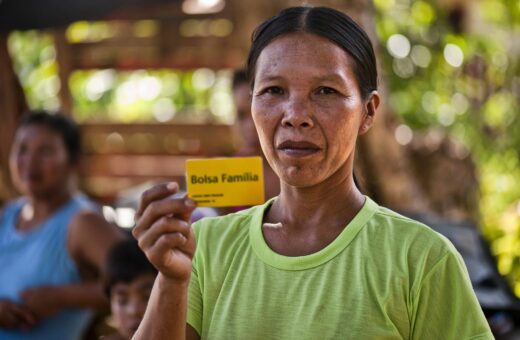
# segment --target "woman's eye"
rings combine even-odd
[[[269,87],[264,90],[265,93],[274,94],[283,94],[283,89],[281,87],[275,86],[271,86],[273,87]]]
[[[321,87],[318,89],[318,93],[321,94],[334,94],[338,92],[332,88],[328,87]]]
[[[24,145],[20,145],[22,146],[19,146],[16,152],[17,156],[21,156],[25,154],[27,150],[26,146]]]

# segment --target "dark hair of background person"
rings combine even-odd
[[[105,293],[109,296],[112,288],[118,283],[129,283],[140,276],[148,273],[157,274],[157,270],[148,260],[146,256],[139,247],[137,241],[129,236],[126,239],[114,245],[107,255],[105,271],[104,285]]]
[[[371,92],[377,89],[377,69],[375,55],[371,41],[365,31],[347,15],[337,10],[325,7],[317,7],[303,6],[301,7],[293,7],[283,10],[277,15],[264,22],[253,32],[252,43],[247,62],[248,77],[253,85],[257,59],[264,48],[276,38],[282,35],[295,32],[312,33],[327,39],[339,46],[351,57],[355,64],[353,68],[363,99],[367,99]]]
[[[234,71],[232,79],[232,89],[234,90],[239,86],[243,84],[249,84],[249,80],[248,73],[246,69],[238,69]]]
[[[41,111],[28,111],[21,119],[19,127],[32,126],[43,126],[57,133],[62,139],[67,152],[70,164],[76,164],[79,160],[81,152],[81,136],[79,128],[74,121],[61,113],[57,112],[55,113],[51,113],[47,111],[39,110]]]

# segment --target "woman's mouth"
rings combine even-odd
[[[305,141],[296,141],[288,140],[278,144],[277,149],[289,156],[294,157],[303,157],[314,154],[320,151],[321,149],[319,146],[313,143]]]

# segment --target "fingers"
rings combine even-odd
[[[174,249],[177,249],[183,246],[187,241],[187,237],[180,233],[172,233],[168,234],[164,234],[160,236],[157,240],[150,248],[150,255],[155,256],[161,256]]]
[[[189,279],[191,271],[191,259],[192,259],[195,247],[188,244],[194,243],[194,237],[186,238],[182,233],[174,233],[172,234],[162,234],[157,241],[146,252],[150,262],[154,263],[159,271],[168,277],[183,280]]]
[[[7,328],[26,328],[34,326],[36,323],[36,319],[28,309],[20,305],[6,301],[2,301],[0,309],[0,326]]]
[[[178,186],[175,182],[156,186],[143,193],[137,216],[136,225],[132,232],[134,236],[138,241],[140,247],[154,266],[167,277],[185,281],[190,279],[191,271],[191,260],[195,251],[195,236],[190,226],[191,215],[196,206],[195,202],[186,197],[173,199],[172,194],[178,190]]]
[[[12,311],[13,313],[16,317],[19,323],[20,327],[30,327],[35,325],[36,321],[36,319],[34,315],[26,308],[17,305],[13,305]]]
[[[182,236],[186,240],[189,236],[190,230],[190,226],[188,222],[172,217],[163,216],[156,221],[147,231],[148,232],[140,233],[138,231],[139,238],[138,238],[140,249],[147,249],[149,248],[164,235],[179,234],[178,237]]]
[[[148,228],[160,218],[166,216],[174,216],[187,222],[188,222],[192,212],[196,206],[188,199],[176,199],[168,197],[149,203],[147,207],[137,221],[134,231],[135,231],[134,236],[138,237],[139,234]]]
[[[164,183],[154,186],[146,191],[141,195],[140,200],[139,207],[136,214],[136,218],[142,215],[144,211],[151,202],[165,198],[177,192],[179,188],[178,184],[174,182],[170,182],[168,183]]]

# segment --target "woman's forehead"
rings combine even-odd
[[[276,77],[283,76],[284,72],[293,75],[304,75],[322,78],[342,78],[353,75],[351,58],[343,49],[334,43],[327,39],[314,34],[299,32],[282,35],[271,42],[262,50],[257,61],[255,79],[258,80],[266,80]]]
[[[34,124],[30,124],[28,125],[22,126],[17,130],[15,138],[19,141],[34,140],[39,140],[46,141],[49,143],[53,143],[62,139],[59,133],[48,127],[44,125]]]

